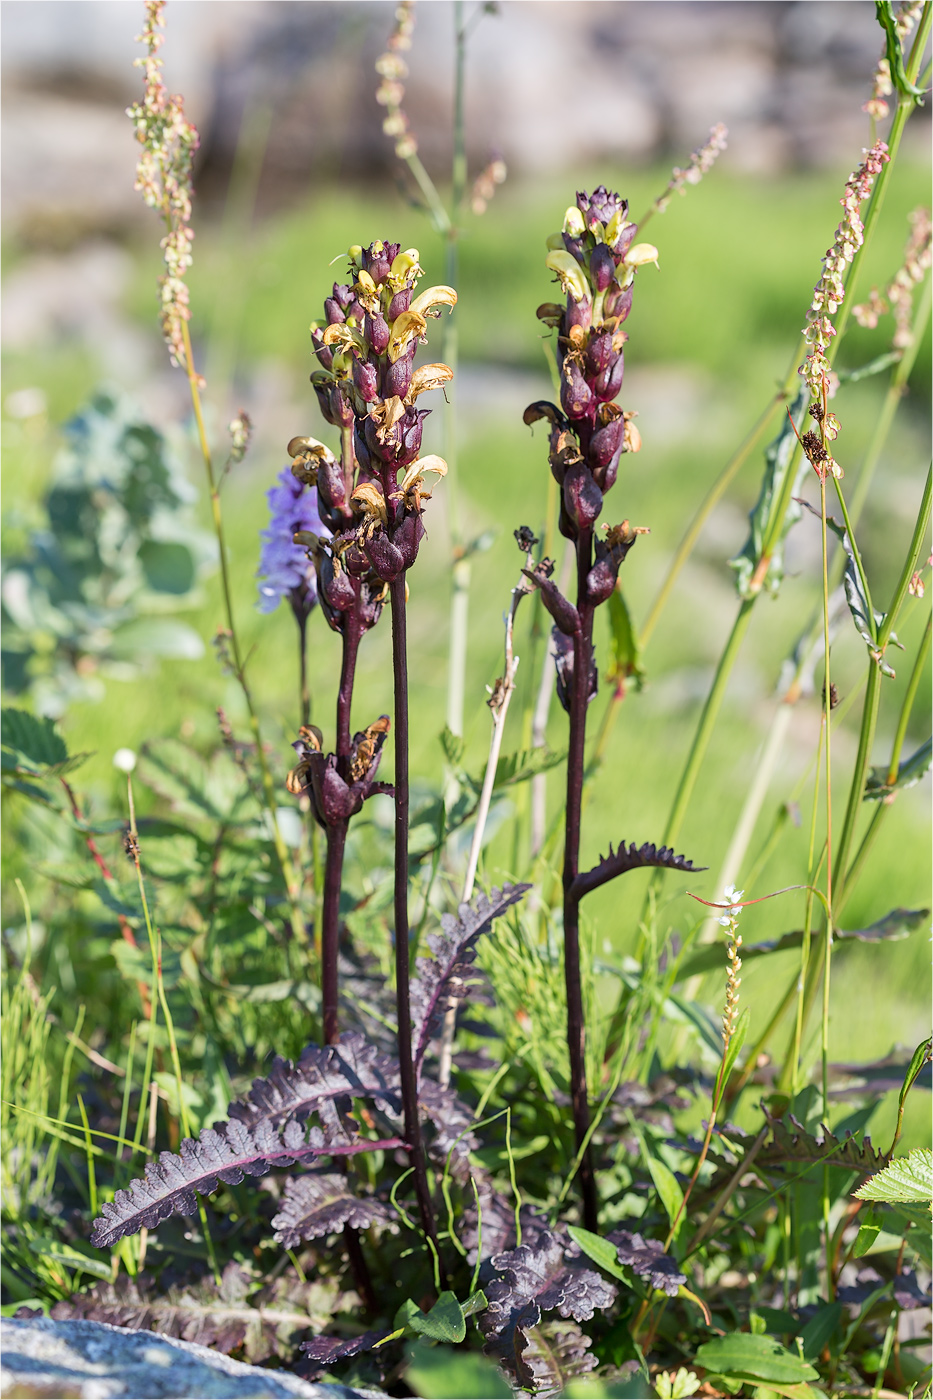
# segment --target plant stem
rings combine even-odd
[[[326,1045],[336,1044],[339,1040],[338,980],[339,906],[344,855],[349,822],[341,822],[326,827],[326,853],[321,922],[321,973],[323,1040]]]
[[[207,476],[214,529],[218,544],[225,617],[231,645],[236,677],[246,702],[276,854],[286,888],[293,936],[302,944],[308,944],[308,935],[299,905],[299,883],[278,823],[275,789],[262,741],[258,717],[247,680],[235,624],[219,489],[216,479],[201,406],[199,380],[194,365],[188,321],[182,320],[185,351],[185,362],[200,448]]]
[[[300,700],[300,726],[306,726],[310,723],[311,713],[311,700],[308,682],[307,669],[307,616],[303,615],[298,619],[299,637]]]
[[[582,803],[585,768],[585,742],[592,656],[593,605],[587,601],[586,583],[592,556],[592,528],[580,530],[576,544],[577,558],[577,609],[579,623],[573,639],[574,655],[569,727],[563,880],[564,944],[564,965],[567,1005],[567,1037],[570,1068],[570,1085],[577,1151],[580,1156],[579,1174],[585,1228],[593,1232],[598,1231],[598,1203],[591,1151],[587,1141],[589,1118],[585,1057],[585,1034],[579,940],[579,897],[570,893],[573,882],[579,873]]]
[[[409,976],[408,859],[409,808],[409,737],[406,597],[405,573],[401,573],[389,586],[391,608],[394,687],[395,821],[394,899],[396,988],[398,1052],[406,1141],[410,1149],[416,1195],[424,1234],[433,1246],[438,1261],[440,1256],[419,1121],[416,1080],[412,1056]],[[446,1287],[443,1265],[439,1263],[442,1287]]]

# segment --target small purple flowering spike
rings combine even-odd
[[[314,569],[303,546],[294,544],[295,531],[302,530],[325,536],[329,533],[321,522],[318,512],[315,493],[306,489],[292,474],[290,467],[285,467],[279,474],[276,485],[266,491],[271,517],[269,527],[261,532],[262,548],[257,574],[259,578],[259,610],[265,614],[273,611],[284,596],[288,598],[297,616],[307,616],[317,599],[317,593]]]

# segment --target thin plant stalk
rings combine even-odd
[[[405,573],[403,571],[389,586],[391,613],[394,686],[395,820],[394,892],[396,989],[398,1053],[406,1142],[409,1148],[422,1228],[438,1262],[442,1287],[446,1287],[438,1243],[419,1121],[415,1072],[412,1058],[409,953],[408,876],[409,800],[409,724],[408,701],[406,590]]]
[[[262,741],[259,721],[248,682],[235,623],[219,490],[216,479],[201,406],[199,378],[195,371],[188,322],[182,319],[185,354],[185,363],[201,453],[207,476],[215,536],[218,542],[224,610],[235,673],[246,703],[260,771],[263,791],[277,858],[286,887],[292,932],[300,944],[307,944],[308,936],[299,904],[299,882],[278,824],[275,788]]]
[[[585,1229],[598,1231],[598,1203],[591,1149],[586,1146],[589,1126],[585,1055],[585,1035],[579,937],[579,897],[572,893],[573,882],[579,873],[582,805],[585,765],[586,720],[589,697],[594,607],[587,599],[587,576],[591,567],[593,531],[591,527],[579,531],[577,542],[577,609],[579,624],[573,638],[573,673],[569,725],[563,879],[564,901],[564,964],[566,992],[571,1095],[577,1150],[581,1152],[579,1174]]]

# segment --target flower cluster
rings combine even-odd
[[[305,548],[293,541],[297,532],[325,533],[314,498],[295,478],[286,466],[279,474],[276,485],[268,490],[267,495],[271,516],[269,528],[261,532],[262,550],[257,574],[259,578],[260,612],[267,613],[273,611],[283,597],[288,599],[299,622],[307,616],[317,599],[316,575]]]
[[[892,94],[893,88],[888,58],[884,54],[879,60],[874,73],[871,97],[863,105],[861,109],[875,121],[882,120],[889,115],[889,105],[885,99]],[[895,30],[901,45],[914,29],[923,7],[923,0],[905,0],[899,5],[895,20]]]
[[[497,157],[490,160],[484,169],[476,178],[473,184],[470,197],[470,204],[473,214],[482,215],[486,210],[495,193],[496,187],[504,183],[508,174],[506,163]]]
[[[860,216],[860,205],[870,194],[876,178],[889,158],[885,141],[878,141],[871,149],[864,152],[865,160],[849,177],[841,200],[844,216],[837,229],[833,245],[823,258],[823,273],[815,288],[804,331],[809,352],[799,372],[809,386],[814,398],[821,399],[832,391],[831,367],[826,354],[829,343],[836,333],[831,317],[838,309],[845,297],[844,274],[864,240],[864,231]]]
[[[126,110],[134,124],[136,137],[143,149],[137,165],[136,190],[141,193],[146,204],[161,213],[168,231],[161,241],[166,272],[159,280],[162,330],[173,363],[188,368],[184,339],[184,323],[190,319],[189,292],[184,278],[192,262],[191,247],[194,235],[191,226],[191,175],[193,156],[200,142],[197,130],[185,117],[182,97],[167,94],[161,75],[162,61],[157,55],[164,38],[164,0],[146,0],[147,23],[137,41],[146,44],[147,56],[133,61],[145,71],[144,99]]]
[[[335,753],[324,755],[322,732],[314,726],[303,726],[299,731],[299,739],[292,745],[300,761],[287,777],[287,788],[293,795],[307,797],[317,820],[323,826],[341,826],[360,811],[366,799],[377,793],[393,793],[391,785],[375,781],[383,746],[390,727],[389,717],[384,714],[365,730],[353,736],[352,749],[347,761],[342,762]]]
[[[395,141],[395,154],[401,159],[408,159],[417,153],[417,143],[401,105],[404,95],[404,81],[408,75],[408,67],[400,55],[411,49],[411,37],[414,27],[414,0],[402,0],[395,12],[396,22],[387,45],[387,49],[376,62],[376,70],[382,80],[376,94],[376,101],[388,110],[382,124],[384,133]]]
[[[417,346],[424,341],[428,318],[456,305],[456,292],[443,285],[414,295],[422,273],[416,249],[401,251],[399,245],[376,241],[367,249],[351,248],[351,282],[335,286],[325,302],[326,323],[311,328],[320,367],[310,376],[324,419],[342,430],[346,447],[340,460],[313,437],[296,437],[287,445],[296,481],[316,487],[320,519],[332,534],[325,542],[316,530],[299,532],[314,562],[323,610],[334,630],[344,631],[351,612],[365,631],[377,621],[387,587],[414,563],[424,534],[423,503],[431,497],[424,478],[446,475],[446,463],[434,454],[419,459],[424,420],[430,411],[414,406],[421,394],[449,382],[453,373],[444,363],[414,367]]]
[[[664,193],[654,202],[653,212],[662,213],[666,210],[674,193],[686,194],[685,185],[698,185],[704,176],[710,170],[720,154],[726,149],[728,142],[728,128],[721,122],[711,128],[707,143],[693,152],[687,168],[673,167],[672,177]]]
[[[919,207],[909,215],[911,230],[905,249],[904,261],[882,295],[877,288],[872,288],[868,302],[853,307],[853,315],[860,325],[867,328],[875,328],[880,317],[891,309],[896,327],[891,343],[895,349],[904,349],[910,345],[912,337],[911,325],[914,288],[922,281],[931,264],[931,222],[930,211]]]
[[[620,565],[641,530],[624,522],[593,542],[593,529],[602,509],[604,496],[616,482],[621,455],[638,450],[642,442],[633,421],[635,413],[624,411],[615,401],[622,387],[626,334],[621,327],[631,309],[634,277],[638,267],[658,260],[655,246],[634,242],[637,226],[627,220],[628,202],[600,186],[591,197],[580,192],[576,205],[567,210],[562,232],[549,238],[546,266],[555,272],[567,297],[564,305],[549,302],[538,308],[538,318],[557,330],[557,358],[560,371],[560,406],[543,400],[530,405],[523,416],[526,425],[545,418],[550,424],[549,463],[561,490],[559,526],[562,534],[582,548],[588,561],[584,605],[595,606],[607,600],[614,589]],[[540,589],[545,604],[555,621],[561,698],[563,702],[570,673],[562,675],[571,661],[570,649],[560,642],[578,631],[578,611],[549,579],[547,560],[525,575]]]
[[[729,902],[730,906],[717,922],[727,930],[727,955],[728,965],[726,995],[726,1000],[722,1021],[724,1039],[727,1046],[735,1032],[738,1016],[739,991],[741,983],[739,975],[742,965],[739,953],[742,945],[742,938],[738,931],[738,921],[742,906],[738,903],[742,898],[744,891],[731,886],[724,891],[724,898]]]

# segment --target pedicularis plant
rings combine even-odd
[[[708,1394],[848,1395],[924,1378],[900,1343],[900,1314],[924,1302],[929,1154],[895,1158],[907,1094],[930,1061],[928,1040],[903,1064],[865,1067],[899,1079],[897,1129],[886,1153],[861,1134],[867,1117],[837,1120],[828,1043],[831,960],[853,940],[876,943],[922,926],[929,911],[897,908],[867,929],[845,930],[839,921],[893,798],[929,765],[930,741],[905,760],[901,752],[930,651],[930,618],[916,647],[886,763],[869,766],[896,622],[923,594],[930,476],[887,610],[878,611],[855,532],[869,461],[852,504],[842,492],[841,413],[830,412],[852,284],[918,84],[930,7],[879,5],[886,50],[867,109],[874,124],[894,88],[899,102],[886,143],[874,139],[845,186],[843,219],[824,262],[786,384],[712,489],[674,562],[643,632],[643,645],[711,505],[780,413],[746,547],[734,562],[739,606],[658,844],[628,829],[589,870],[580,864],[587,784],[641,657],[618,577],[644,527],[601,520],[611,492],[627,495],[627,458],[641,447],[634,411],[621,407],[627,330],[640,269],[659,262],[621,197],[602,187],[576,196],[545,255],[563,298],[537,308],[554,348],[556,401],[531,404],[524,423],[546,424],[554,526],[569,544],[566,585],[526,524],[515,522],[522,571],[506,620],[505,673],[492,689],[493,737],[485,775],[467,773],[457,735],[445,732],[446,781],[411,813],[409,746],[408,574],[417,566],[428,504],[448,465],[422,449],[426,394],[451,383],[449,365],[416,361],[431,323],[458,302],[450,285],[422,290],[419,252],[385,240],[354,248],[312,331],[314,392],[332,444],[301,434],[287,444],[291,463],[272,487],[260,569],[262,610],[287,598],[299,627],[301,720],[289,774],[264,741],[235,622],[221,508],[189,328],[190,167],[198,136],[160,82],[161,0],[149,0],[145,101],[131,111],[143,149],[138,188],[166,222],[162,320],[170,355],[188,376],[220,555],[224,612],[217,653],[240,687],[252,737],[243,743],[220,711],[221,747],[207,758],[173,740],[146,747],[138,776],[165,802],[170,818],[137,820],[128,782],[130,882],[119,881],[97,842],[121,823],[93,821],[69,782],[78,762],[52,724],[18,710],[4,711],[4,767],[10,787],[60,822],[93,870],[82,885],[117,916],[121,938],[109,951],[122,976],[105,1054],[71,1027],[57,1106],[44,1065],[54,1019],[25,962],[5,996],[4,1115],[12,1146],[4,1161],[10,1243],[5,1277],[14,1302],[56,1301],[55,1314],[152,1325],[247,1355],[423,1395],[517,1392],[682,1397],[704,1385]],[[588,894],[634,869],[702,871],[673,849],[755,599],[780,590],[783,545],[811,469],[819,480],[823,604],[795,648],[785,706],[803,694],[822,655],[823,671],[802,926],[776,943],[745,943],[751,900],[734,886],[767,785],[752,784],[723,868],[717,917],[672,937],[649,889],[636,958],[607,970],[622,992],[607,1010],[581,905]],[[501,732],[518,661],[512,649],[518,604],[531,595],[554,624],[534,720],[545,719],[552,682],[567,718],[566,793],[551,834],[515,841],[512,869],[531,877],[472,894],[493,790],[541,778],[565,757],[539,746],[500,758]],[[903,267],[854,314],[865,324],[896,308],[894,352],[848,376],[889,371],[892,415],[929,320],[929,218],[916,213]],[[833,831],[831,635],[846,607],[868,652],[862,718],[841,830]],[[740,989],[743,963],[791,948],[798,960],[769,1025],[753,1029]],[[340,642],[334,727],[311,724],[306,638],[321,616]],[[389,610],[393,682],[384,714],[353,713],[360,647]],[[587,715],[600,690],[593,622],[608,606],[614,683],[596,743],[587,747]],[[640,223],[707,172],[727,139],[718,126]],[[56,1155],[63,1144],[86,1154],[86,1194],[56,1199]],[[81,1129],[68,1122],[71,1055],[79,1052],[102,1073],[79,1099]],[[415,159],[394,64],[383,91],[407,160]],[[724,1119],[752,1083],[764,1094],[747,1131]],[[279,1048],[264,1072],[217,1117],[234,1080]],[[820,1003],[820,1075],[810,1083],[807,1024]],[[718,973],[719,1020],[698,1003],[699,978]],[[392,801],[392,842],[361,812]],[[231,461],[247,451],[249,419],[231,423]],[[472,846],[459,903],[459,836],[472,823]],[[765,1053],[786,1014],[793,1022],[784,1058]],[[303,822],[289,849],[280,828],[286,799]],[[394,48],[410,45],[414,10],[400,7]],[[104,1147],[116,1148],[106,1197],[97,1203]],[[94,1229],[54,1236],[64,1209]],[[682,1111],[707,1118],[700,1137],[674,1119]],[[50,1145],[40,1172],[27,1167],[39,1153],[39,1123]],[[609,1389],[572,1389],[597,1368]],[[778,824],[747,881],[750,887],[782,829]],[[684,1054],[689,1033],[703,1047],[698,1069]],[[843,524],[827,515],[827,484],[836,491]],[[767,743],[761,767],[778,762],[779,736]],[[391,782],[379,777],[391,737]]]

